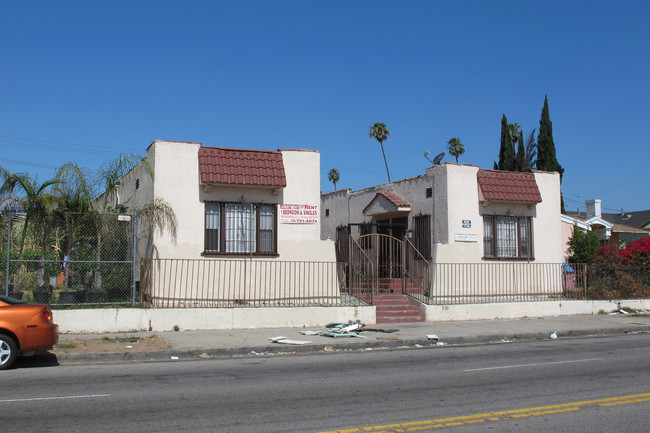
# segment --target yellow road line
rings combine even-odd
[[[605,407],[610,406],[626,404],[641,402],[646,401],[650,401],[650,398],[638,398],[640,399],[635,399],[626,401],[622,401],[609,403],[603,403],[599,405]]]
[[[598,399],[528,408],[469,415],[453,417],[374,426],[329,431],[321,433],[361,433],[365,432],[386,433],[407,432],[473,424],[489,421],[498,421],[510,419],[577,411],[586,406],[598,405],[602,407],[650,401],[650,393],[639,394]]]

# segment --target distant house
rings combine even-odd
[[[594,230],[598,232],[603,245],[608,244],[623,248],[628,244],[640,238],[650,236],[650,231],[640,226],[650,224],[646,217],[650,218],[650,211],[646,211],[634,212],[634,219],[631,214],[605,214],[601,212],[602,207],[600,199],[586,200],[586,213],[572,212],[562,215],[563,227],[563,237],[566,245],[572,236],[574,224],[584,230]],[[630,221],[632,224],[625,224]],[[640,224],[639,227],[633,224]]]
[[[178,219],[177,236],[156,232],[139,225],[137,257],[150,266],[146,270],[158,282],[150,286],[153,299],[212,299],[248,301],[283,296],[280,287],[280,278],[290,278],[279,274],[279,265],[269,265],[268,262],[334,262],[334,247],[332,242],[320,240],[320,154],[313,150],[283,149],[276,151],[205,147],[200,143],[156,140],[147,149],[146,160],[153,170],[153,179],[142,164],[122,179],[119,189],[119,204],[135,209],[162,197],[170,204]],[[275,286],[256,282],[252,278],[275,281]],[[290,270],[294,278],[309,280],[298,271]],[[260,277],[260,272],[277,272],[277,274]],[[140,272],[140,278],[149,278]]]
[[[622,208],[620,213],[602,213],[602,218],[613,223],[650,230],[650,210],[634,211],[624,211]]]

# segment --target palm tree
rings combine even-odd
[[[391,134],[384,123],[376,123],[369,127],[368,134],[370,138],[375,138],[380,144],[385,164],[388,178],[388,182],[390,182],[390,176],[385,154],[383,146],[383,141],[385,141]]]
[[[41,261],[41,267],[38,272],[39,286],[44,283],[43,278],[44,258],[47,235],[52,225],[46,222],[51,216],[54,203],[54,196],[50,193],[51,187],[59,182],[57,179],[51,179],[39,184],[37,179],[33,179],[26,173],[20,173],[18,174],[12,174],[7,177],[1,189],[3,196],[16,197],[18,205],[25,214],[22,230],[18,258],[18,263],[22,262],[23,255],[26,237],[31,223],[35,224],[38,234],[39,240],[42,244]],[[17,289],[20,272],[16,272],[14,285]]]
[[[521,131],[521,127],[519,124],[515,122],[516,123],[509,123],[508,126],[509,131],[512,138],[513,144],[516,144],[519,140],[522,133]]]
[[[119,201],[118,189],[121,179],[138,165],[142,164],[149,175],[153,178],[153,171],[150,165],[143,157],[133,154],[126,155],[120,154],[116,159],[108,161],[102,165],[98,173],[96,181],[98,186],[102,191],[103,199],[99,203],[101,212],[110,209],[117,209]]]
[[[93,208],[94,194],[94,188],[92,176],[87,170],[81,168],[75,163],[66,163],[57,170],[57,178],[59,182],[54,189],[57,205],[56,214],[60,233],[57,233],[57,241],[56,249],[62,261],[67,257],[71,259],[74,248],[81,242],[92,244],[95,233],[101,230],[97,213]],[[68,288],[70,272],[69,266],[65,266],[63,287]],[[99,269],[99,261],[95,266]],[[96,283],[95,288],[100,287]]]
[[[175,240],[178,224],[177,218],[173,209],[169,203],[164,198],[155,198],[153,202],[138,208],[136,210],[138,216],[151,232],[158,231],[161,233],[168,230],[170,234]]]
[[[464,146],[459,138],[455,137],[453,138],[452,138],[447,142],[448,146],[449,153],[456,158],[456,162],[457,164],[459,160],[459,156],[464,153],[465,149]]]
[[[137,166],[143,168],[152,180],[154,175],[152,168],[146,159],[137,155],[120,155],[119,157],[104,164],[99,171],[97,178],[97,183],[102,191],[101,195],[96,201],[101,212],[115,211],[120,212],[128,212],[129,208],[119,203],[119,188],[121,180],[132,170]],[[153,202],[138,208],[130,209],[138,216],[137,220],[144,228],[147,238],[144,244],[145,256],[153,255],[153,236],[155,231],[163,232],[167,230],[175,241],[178,223],[174,210],[168,202],[161,198],[155,198]],[[101,275],[98,267],[95,277],[95,284],[101,284]],[[98,255],[101,247],[101,231],[98,231]]]
[[[535,168],[536,164],[537,148],[537,144],[534,137],[535,129],[532,129],[525,143],[525,154],[523,171],[530,171]]]
[[[336,190],[336,186],[340,178],[340,174],[339,172],[336,168],[332,168],[328,173],[328,180],[332,182],[334,186],[334,190]]]

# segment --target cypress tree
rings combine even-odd
[[[526,151],[523,136],[523,132],[520,131],[517,140],[517,151],[515,159],[515,171],[524,171],[526,167]]]
[[[560,183],[562,180],[564,170],[558,162],[556,156],[556,151],[552,134],[552,123],[550,119],[547,95],[545,99],[540,120],[540,125],[537,143],[537,169],[547,171],[557,171],[560,175]],[[564,203],[562,198],[561,203],[561,209],[564,214]]]
[[[515,151],[512,137],[506,116],[503,113],[501,124],[501,143],[499,155],[499,161],[497,165],[498,169],[511,171],[515,170]]]

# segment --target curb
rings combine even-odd
[[[140,352],[104,352],[61,354],[55,355],[59,364],[100,363],[135,362],[182,360],[196,360],[204,358],[225,358],[255,356],[332,353],[340,353],[346,351],[384,350],[398,350],[418,348],[438,348],[450,346],[471,345],[525,341],[549,340],[549,333],[518,333],[440,338],[442,346],[425,339],[413,339],[342,342],[333,342],[329,344],[284,345],[278,344],[244,347],[189,349],[170,349]],[[559,338],[593,337],[619,335],[650,332],[650,326],[636,326],[631,330],[624,328],[609,328],[582,330],[572,330],[560,331]]]

